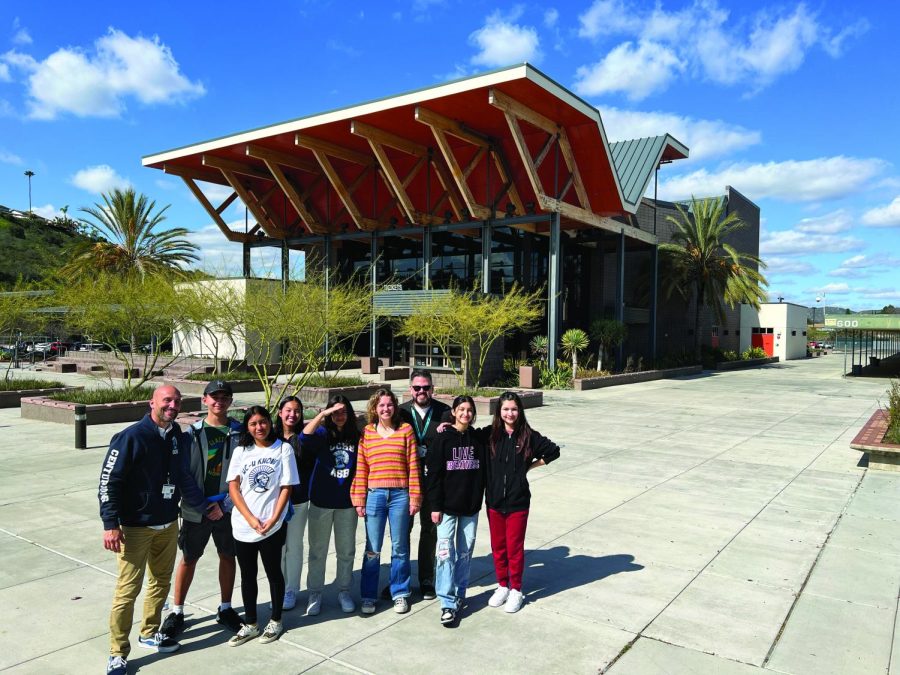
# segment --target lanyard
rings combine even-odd
[[[428,408],[429,409],[424,421],[424,425],[423,430],[420,429],[418,421],[418,415],[417,410],[413,407],[411,410],[415,433],[417,441],[421,445],[424,441],[424,436],[429,426],[433,411],[433,406]]]

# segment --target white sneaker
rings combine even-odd
[[[250,640],[259,636],[259,629],[257,624],[243,624],[236,635],[230,638],[227,644],[232,647],[240,646]]]
[[[488,602],[489,606],[494,607],[499,607],[504,605],[509,595],[510,591],[508,587],[498,586]]]
[[[308,602],[306,613],[309,616],[315,616],[319,614],[321,610],[322,600],[322,595],[318,592],[310,592]]]
[[[351,595],[348,591],[341,591],[338,595],[338,599],[341,609],[345,613],[351,613],[355,611],[356,607]]]
[[[505,604],[504,610],[508,613],[514,613],[520,610],[524,599],[521,590],[511,589]]]
[[[287,590],[284,595],[283,602],[283,610],[287,611],[293,609],[296,605],[296,593],[292,590]]]
[[[116,655],[118,656],[109,656],[107,668],[107,675],[127,675],[127,661],[124,657]]]
[[[283,624],[274,620],[270,620],[266,626],[262,634],[259,639],[259,644],[266,644],[277,640],[283,632]]]

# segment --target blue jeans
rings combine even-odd
[[[435,576],[436,595],[440,598],[442,608],[460,609],[465,596],[469,581],[471,557],[475,542],[478,519],[478,514],[470,516],[455,516],[444,513],[437,527],[437,546]]]
[[[409,502],[409,491],[404,488],[370,488],[367,493],[365,522],[366,536],[366,546],[363,559],[361,577],[361,600],[376,600],[378,596],[378,588],[381,548],[384,536],[386,524],[390,524],[391,540],[391,559],[390,582],[392,599],[410,597],[410,591]]]

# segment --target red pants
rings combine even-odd
[[[524,545],[528,514],[528,510],[514,512],[506,514],[487,508],[491,540],[491,544],[498,585],[521,591],[524,566]]]

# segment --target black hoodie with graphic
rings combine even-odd
[[[442,433],[436,434],[427,454],[428,468],[427,504],[432,512],[441,512],[456,516],[469,516],[477,514],[481,508],[484,495],[486,453],[485,436],[472,428],[460,433],[455,427],[449,426]]]

